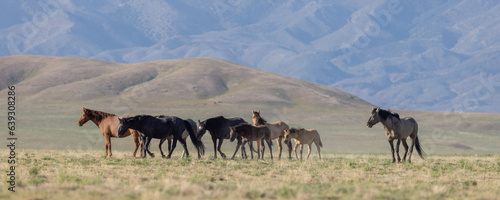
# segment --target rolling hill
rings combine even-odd
[[[0,42],[0,56],[27,54],[35,55],[83,57],[121,63],[139,63],[157,60],[200,57],[217,58],[252,67],[342,89],[374,104],[397,109],[437,111],[455,111],[499,113],[500,109],[498,88],[500,77],[497,65],[499,56],[500,5],[498,1],[454,0],[424,0],[418,1],[380,0],[324,1],[296,0],[281,0],[261,2],[245,1],[217,1],[189,0],[178,2],[161,0],[57,1],[34,3],[28,0],[0,1],[0,15],[7,20],[0,21]]]
[[[365,126],[372,105],[360,98],[338,89],[260,70],[213,58],[196,58],[154,61],[134,64],[124,64],[74,57],[20,56],[0,57],[0,97],[4,98],[7,94],[6,89],[8,85],[16,85],[16,90],[19,143],[25,148],[42,149],[69,149],[73,150],[104,149],[103,140],[97,128],[91,123],[78,127],[76,123],[81,114],[82,107],[114,113],[121,116],[134,114],[173,115],[200,120],[219,115],[230,117],[241,117],[251,123],[251,110],[260,110],[263,117],[270,121],[283,120],[293,127],[317,128],[321,134],[327,152],[387,152],[388,148],[381,124],[369,129]],[[500,138],[495,132],[500,126],[497,122],[500,116],[496,114],[423,112],[413,111],[397,111],[403,116],[412,116],[419,120],[421,140],[428,153],[490,153],[498,150],[496,143]],[[113,149],[129,149],[132,144],[131,139],[113,139]],[[232,150],[234,144],[227,144],[224,148]]]

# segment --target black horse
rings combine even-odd
[[[176,146],[178,139],[183,146],[187,157],[189,154],[186,143],[182,138],[182,134],[186,129],[188,131],[192,142],[197,150],[200,158],[200,152],[204,155],[204,146],[202,142],[196,136],[189,122],[180,118],[174,116],[162,117],[156,117],[148,115],[139,115],[134,117],[124,118],[120,118],[120,123],[118,129],[118,137],[120,137],[130,128],[138,131],[141,133],[144,149],[143,157],[146,157],[146,151],[152,156],[152,154],[149,150],[149,145],[152,138],[159,139],[161,140],[173,135],[173,140],[172,149],[166,158],[170,158],[172,153]]]
[[[198,120],[199,125],[198,130],[198,139],[201,140],[202,136],[206,133],[207,129],[210,132],[214,146],[214,159],[218,158],[217,157],[217,150],[224,159],[226,156],[220,149],[224,139],[230,139],[231,132],[230,127],[235,126],[241,124],[246,124],[247,122],[241,118],[231,118],[227,119],[222,116],[215,117],[202,121]],[[242,141],[241,137],[237,137],[237,146],[232,158],[233,160],[240,146],[242,150],[242,157],[246,158],[246,152],[244,146],[242,146]],[[251,152],[253,148],[250,145]],[[217,144],[217,139],[219,140],[218,145]]]

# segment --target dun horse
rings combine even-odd
[[[267,143],[270,151],[271,159],[273,159],[272,151],[272,147],[271,132],[268,127],[263,125],[261,126],[255,126],[248,124],[242,124],[235,126],[231,127],[232,135],[230,141],[232,142],[238,137],[242,137],[244,142],[243,141],[243,145],[247,143],[248,142],[250,142],[250,147],[253,141],[256,141],[257,145],[258,157],[258,159],[264,159],[264,153],[265,149],[264,144],[264,139]],[[253,151],[251,151],[251,157],[253,160]],[[262,158],[261,155],[261,150],[260,146],[262,145]]]
[[[105,148],[107,157],[112,157],[111,144],[111,137],[118,137],[117,133],[119,124],[119,118],[114,114],[88,109],[84,107],[83,112],[78,122],[78,126],[82,126],[89,120],[93,122],[97,125],[105,139]],[[133,157],[135,157],[137,151],[140,144],[139,134],[136,130],[130,129],[126,129],[122,137],[126,137],[132,134],[135,145],[135,148],[133,153]],[[141,153],[142,151],[142,145],[141,147]]]
[[[282,149],[282,140],[284,137],[285,132],[284,131],[289,129],[288,125],[282,121],[278,121],[270,123],[269,123],[260,116],[260,111],[254,111],[252,112],[253,114],[252,119],[255,126],[261,125],[265,125],[266,126],[270,129],[271,133],[271,139],[276,139],[277,143],[278,143],[279,155],[279,159],[281,159]],[[289,159],[291,159],[291,141],[287,142],[284,143],[286,144],[289,154]]]
[[[226,156],[221,150],[221,147],[224,139],[230,139],[230,127],[245,123],[247,122],[240,118],[226,118],[222,116],[210,118],[204,121],[199,121],[198,119],[199,124],[197,137],[201,140],[201,139],[208,129],[212,138],[213,143],[214,147],[214,159],[218,158],[217,157],[217,151],[225,160]],[[246,157],[246,152],[244,146],[241,146],[242,142],[241,138],[237,138],[238,140],[236,149],[232,157],[233,160],[240,146],[242,150],[242,157]],[[217,140],[219,141],[217,146]],[[252,148],[249,149],[252,151]]]
[[[148,115],[140,115],[135,117],[123,118],[119,119],[120,123],[118,129],[118,137],[122,137],[127,129],[131,128],[136,130],[140,132],[143,139],[144,148],[144,152],[143,157],[145,157],[147,151],[151,156],[151,153],[147,147],[148,147],[152,138],[159,139],[164,139],[173,136],[173,141],[172,148],[167,157],[170,158],[172,153],[176,146],[178,139],[183,146],[187,156],[190,156],[187,148],[186,141],[182,140],[182,133],[187,129],[189,133],[191,140],[198,152],[199,159],[200,155],[204,153],[204,146],[202,141],[198,140],[189,122],[174,116],[168,117],[155,117]]]
[[[308,152],[307,159],[309,159],[309,155],[310,156],[312,143],[314,142],[317,148],[319,156],[320,161],[321,159],[320,147],[323,147],[320,137],[319,133],[314,129],[293,128],[285,131],[285,142],[290,142],[291,138],[294,138],[295,142],[295,146],[294,149],[296,157],[298,160],[297,152],[297,148],[299,144],[300,146],[300,160],[302,160],[303,148],[303,144],[308,144]]]
[[[408,162],[411,163],[411,157],[413,150],[414,145],[416,149],[421,158],[423,159],[423,151],[420,144],[417,133],[418,133],[418,125],[416,121],[411,117],[407,117],[400,119],[399,115],[396,113],[393,113],[379,108],[372,108],[371,115],[366,125],[370,128],[379,122],[381,122],[384,126],[388,141],[390,145],[393,159],[393,163],[395,162],[394,149],[393,141],[397,139],[396,151],[398,162],[402,162],[399,155],[399,148],[401,140],[403,141],[403,145],[405,149],[405,153],[403,157],[403,161],[405,161],[408,150],[408,146],[406,140],[408,136],[412,139],[412,143],[410,147],[410,152]]]

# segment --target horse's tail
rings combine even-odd
[[[186,120],[183,120],[186,128],[188,131],[192,142],[195,147],[198,151],[200,153],[203,155],[204,155],[205,149],[205,147],[202,141],[198,139],[198,138],[194,132],[194,131],[190,122]]]
[[[320,137],[318,137],[319,142],[319,146],[322,147],[323,147],[323,145]]]
[[[423,160],[424,158],[423,156],[425,153],[422,148],[419,141],[418,136],[415,138],[415,147],[419,155]]]
[[[317,131],[316,129],[316,131],[317,135],[320,148],[321,147],[323,147],[323,146],[319,133]]]

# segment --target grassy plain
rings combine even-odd
[[[115,151],[113,159],[105,159],[102,151],[26,150],[19,150],[17,161],[20,166],[16,172],[17,187],[15,193],[8,192],[6,182],[1,181],[0,199],[496,199],[500,198],[500,155],[465,156],[461,155],[429,155],[424,161],[415,155],[412,163],[394,164],[390,162],[390,154],[339,154],[323,153],[323,160],[319,160],[314,150],[309,161],[267,159],[263,161],[251,160],[210,160],[207,155],[200,160],[192,159],[180,159],[180,151],[175,152],[173,159],[151,158],[132,158],[129,151]],[[6,169],[7,162],[0,162],[0,168]]]

